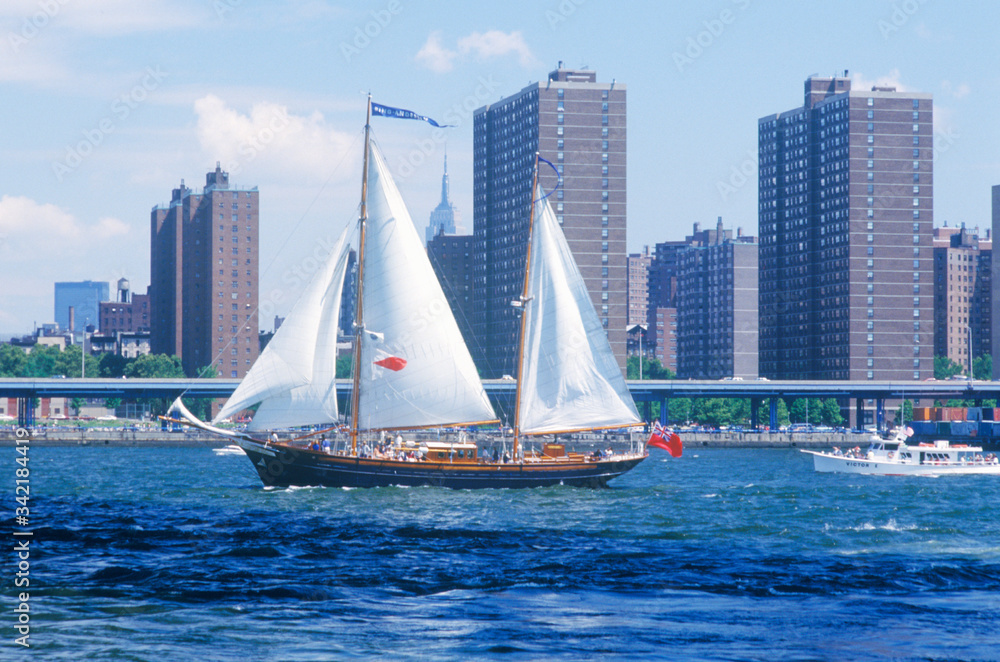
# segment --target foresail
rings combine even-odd
[[[349,226],[341,235],[325,263],[309,283],[285,320],[244,379],[216,417],[217,422],[257,403],[262,403],[251,424],[251,430],[321,423],[336,421],[338,416],[335,383],[336,340],[343,285],[347,267],[349,247],[347,241]]]
[[[358,429],[412,428],[488,421],[497,419],[473,362],[415,228],[382,156],[372,142],[368,178],[368,218],[366,225],[363,295],[364,328],[362,332]]]
[[[520,432],[526,434],[593,429],[632,425],[641,421],[577,265],[548,201],[540,199],[536,204],[531,240],[528,293],[529,299],[524,309],[526,315],[519,403]],[[541,198],[540,187],[535,196]]]

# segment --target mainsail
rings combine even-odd
[[[399,429],[494,421],[496,417],[452,313],[400,194],[376,145],[372,141],[368,175],[368,213],[364,254],[362,299],[364,319],[361,340],[358,429]]]
[[[338,417],[335,376],[337,329],[349,249],[347,238],[349,228],[345,228],[333,250],[320,270],[316,273],[283,323],[246,376],[215,418],[216,423],[252,405],[261,403],[248,429],[256,430],[335,422]]]
[[[524,434],[541,434],[628,426],[642,423],[576,263],[550,205],[538,187],[536,191],[535,216],[532,226],[526,300],[523,307],[525,317],[519,392],[519,433]]]

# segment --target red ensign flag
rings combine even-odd
[[[665,429],[663,425],[658,421],[656,421],[650,438],[647,442],[647,446],[652,446],[660,448],[667,451],[673,458],[681,457],[683,449],[683,445],[679,436],[675,433]]]

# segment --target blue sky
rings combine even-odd
[[[617,80],[628,87],[628,249],[688,235],[694,222],[711,225],[721,215],[726,226],[756,233],[756,119],[800,105],[806,76],[850,71],[856,89],[879,81],[935,95],[935,222],[989,227],[991,186],[1000,183],[1000,87],[995,26],[1000,23],[1000,6],[985,2],[974,8],[938,0],[809,2],[748,0],[686,2],[555,0],[478,3],[383,0],[360,2],[218,0],[4,0],[0,13],[0,338],[52,320],[54,281],[131,279],[134,290],[144,291],[149,279],[149,214],[181,181],[198,188],[218,160],[236,185],[261,189],[261,297],[277,301],[261,315],[284,314],[296,296],[293,271],[355,216],[360,187],[360,143],[366,91],[382,102],[459,124],[446,133],[452,195],[469,230],[472,226],[472,110],[544,78],[558,63],[595,69],[601,81]],[[376,132],[421,234],[438,199],[444,146],[423,123],[376,119]]]

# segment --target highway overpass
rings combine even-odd
[[[883,427],[885,401],[904,399],[1000,399],[1000,382],[957,380],[913,382],[909,381],[803,381],[731,380],[709,381],[679,380],[629,380],[628,386],[641,411],[645,403],[660,402],[668,412],[670,400],[676,398],[750,398],[754,404],[751,408],[755,418],[759,404],[770,402],[770,425],[774,428],[776,399],[815,398],[847,399],[856,403],[856,411],[864,410],[868,400],[875,414],[875,422]],[[232,379],[66,379],[0,378],[0,398],[26,399],[55,397],[78,398],[120,398],[124,400],[152,398],[174,398],[180,395],[195,398],[225,398],[232,394],[240,381]],[[484,385],[491,398],[501,403],[502,411],[513,411],[512,402],[517,383],[509,380],[485,380]],[[338,380],[338,393],[346,397],[351,391],[351,380]],[[19,413],[28,408],[19,406]]]

